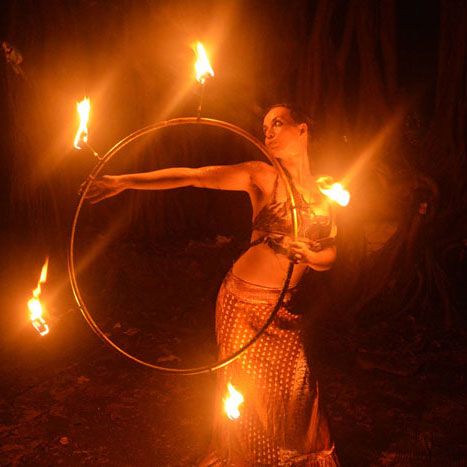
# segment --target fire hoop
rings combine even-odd
[[[290,261],[282,289],[276,304],[267,320],[254,337],[241,348],[229,356],[210,365],[190,368],[174,368],[157,365],[134,356],[127,352],[110,339],[100,328],[91,315],[81,294],[76,277],[75,264],[75,235],[80,212],[87,192],[93,180],[98,176],[105,164],[109,161],[123,148],[138,138],[163,128],[186,125],[204,125],[222,128],[242,137],[252,144],[266,156],[278,172],[285,184],[291,207],[293,231],[294,239],[298,234],[298,221],[295,201],[290,183],[281,166],[276,160],[270,157],[262,143],[243,129],[227,122],[213,119],[194,117],[187,117],[168,120],[153,124],[136,131],[120,141],[107,152],[98,162],[84,183],[72,222],[69,247],[68,262],[68,272],[74,297],[83,316],[93,331],[109,346],[131,360],[142,365],[162,372],[186,375],[192,375],[206,373],[210,373],[226,366],[235,360],[252,345],[257,341],[273,321],[282,304],[290,282],[294,267],[294,261]]]

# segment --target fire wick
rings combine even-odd
[[[96,152],[92,146],[88,143],[85,141],[81,140],[80,139],[79,144],[80,149],[86,149],[92,153],[98,160],[100,160],[102,159],[100,155]]]
[[[205,85],[205,81],[204,79],[201,83],[201,90],[198,108],[197,111],[197,119],[199,120],[201,117],[201,113],[204,99]]]

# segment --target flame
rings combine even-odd
[[[239,406],[244,402],[244,398],[242,394],[229,382],[227,386],[229,394],[224,400],[224,409],[229,419],[233,420],[238,419],[240,415]]]
[[[208,76],[214,77],[214,72],[211,66],[205,50],[201,42],[197,42],[194,47],[197,59],[195,63],[195,69],[196,79],[200,84],[204,84]]]
[[[77,111],[80,118],[80,122],[79,127],[75,136],[74,143],[74,147],[77,149],[81,149],[80,142],[82,141],[87,143],[88,137],[88,133],[87,124],[89,119],[89,115],[91,107],[90,100],[88,97],[84,97],[82,101],[77,102]]]
[[[329,198],[334,201],[341,206],[347,206],[350,200],[350,193],[345,189],[341,183],[332,183],[332,178],[327,176],[323,176],[317,180],[317,184],[320,191]]]
[[[49,331],[49,327],[44,318],[43,317],[43,309],[42,305],[40,301],[41,289],[41,285],[45,283],[47,279],[48,265],[48,258],[46,258],[45,262],[42,268],[39,280],[37,286],[32,293],[32,298],[28,301],[29,315],[31,321],[34,328],[38,331],[40,335],[45,336]]]

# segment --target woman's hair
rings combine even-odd
[[[298,106],[287,102],[283,103],[276,103],[268,106],[265,110],[263,114],[263,119],[270,110],[277,107],[283,107],[288,109],[292,118],[296,124],[306,123],[308,127],[308,132],[313,128],[314,124],[313,120]]]

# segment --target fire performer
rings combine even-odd
[[[86,194],[92,204],[130,189],[155,190],[192,186],[213,189],[246,191],[249,195],[253,212],[253,223],[250,247],[235,263],[223,282],[218,295],[216,310],[216,334],[221,358],[230,355],[249,341],[269,316],[278,299],[290,259],[294,259],[296,264],[284,302],[275,319],[258,341],[231,364],[219,370],[217,384],[217,409],[211,453],[200,463],[205,466],[230,465],[286,465],[331,466],[339,465],[326,421],[320,409],[317,381],[307,362],[302,341],[303,314],[289,306],[307,267],[319,272],[330,269],[337,255],[334,243],[335,228],[331,216],[329,203],[317,188],[316,180],[310,169],[308,154],[308,118],[291,106],[281,104],[270,107],[263,120],[265,144],[271,155],[278,159],[288,177],[295,197],[299,222],[298,240],[292,238],[292,217],[285,184],[271,165],[257,160],[233,165],[192,168],[169,168],[145,173],[105,176],[95,180]],[[244,396],[239,418],[231,420],[221,413],[222,401],[228,386],[234,387]]]

